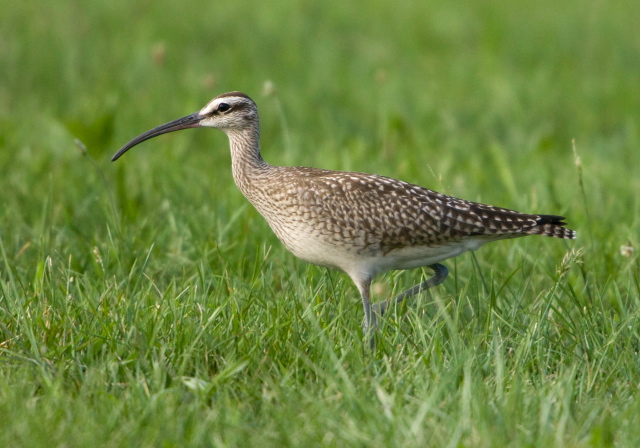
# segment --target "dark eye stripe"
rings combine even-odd
[[[229,104],[225,103],[220,103],[217,109],[218,112],[225,112],[229,110],[230,110],[231,106]]]

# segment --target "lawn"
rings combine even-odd
[[[640,3],[586,1],[315,1],[61,1],[27,0],[0,4],[0,447],[364,446],[369,447],[637,447],[640,443],[640,261],[636,250],[640,241],[640,34],[637,30]],[[234,89],[255,99],[261,111],[263,155],[270,163],[369,172],[398,178],[459,197],[523,211],[563,215],[579,236],[575,241],[533,237],[495,243],[446,262],[452,273],[444,284],[391,311],[380,327],[377,347],[371,352],[364,343],[359,293],[346,275],[306,264],[288,253],[233,183],[227,137],[207,128],[185,131],[147,141],[113,164],[109,159],[126,141],[157,125],[197,111],[215,95]],[[418,270],[382,275],[373,286],[379,300],[414,285],[432,272]]]

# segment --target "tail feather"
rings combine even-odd
[[[565,217],[553,215],[537,215],[536,225],[528,229],[526,233],[566,239],[575,239],[577,236],[576,232],[565,227],[567,224],[565,221]]]

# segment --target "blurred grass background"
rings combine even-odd
[[[638,446],[638,304],[638,162],[640,110],[640,34],[636,31],[640,5],[632,2],[526,1],[283,1],[279,2],[61,1],[56,4],[29,0],[0,4],[0,438],[3,446],[316,446]],[[200,109],[213,95],[238,89],[254,97],[261,111],[264,156],[270,163],[373,172],[398,178],[461,197],[525,211],[563,214],[580,236],[574,244],[537,238],[500,243],[448,262],[453,276],[436,291],[390,316],[375,354],[363,350],[358,293],[345,275],[306,265],[290,256],[232,183],[226,137],[216,131],[196,130],[154,139],[112,164],[108,159],[125,142],[149,128]],[[418,271],[383,276],[378,287],[381,297],[418,282]]]

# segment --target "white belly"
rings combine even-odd
[[[356,272],[365,272],[372,276],[391,270],[402,270],[428,266],[459,255],[470,250],[475,250],[485,243],[485,241],[473,240],[466,240],[435,246],[416,246],[393,250],[385,253],[381,250],[354,245],[341,241],[334,241],[323,236],[302,232],[284,232],[278,231],[274,228],[273,230],[282,242],[295,256],[313,264],[341,270],[348,273]]]

